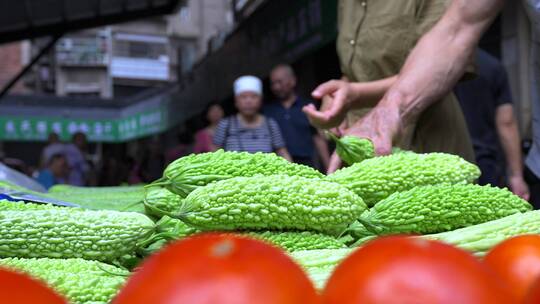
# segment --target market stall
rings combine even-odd
[[[451,302],[502,303],[524,297],[537,271],[520,278],[518,265],[522,259],[533,259],[527,265],[536,267],[540,261],[538,243],[540,213],[531,210],[531,205],[506,189],[474,184],[480,173],[477,167],[457,156],[441,153],[419,154],[398,149],[388,156],[375,156],[370,141],[348,138],[339,140],[340,154],[350,165],[328,176],[308,167],[288,162],[275,154],[220,151],[186,156],[176,160],[165,169],[162,177],[149,185],[93,188],[55,185],[46,193],[35,192],[6,182],[2,183],[3,192],[15,190],[28,195],[23,203],[16,196],[0,201],[0,230],[6,235],[0,239],[0,265],[37,277],[72,303],[148,303],[148,298],[164,304],[169,298],[190,299],[195,303],[214,303],[216,297],[226,297],[221,303],[246,303],[246,295],[252,303],[298,303],[300,297],[314,297],[306,303],[316,303],[321,295],[326,303],[357,303],[354,296],[370,300],[406,302],[407,297],[433,297]],[[458,295],[445,293],[464,284],[471,288]],[[378,280],[390,280],[380,286],[382,294],[375,295],[372,286]],[[402,264],[402,273],[385,267],[386,263]],[[532,234],[530,240],[514,241],[514,236]],[[277,283],[276,277],[289,283],[287,288]],[[58,202],[69,202],[77,207],[59,206]],[[258,278],[260,286],[251,286],[253,278]],[[276,298],[262,296],[269,289]],[[491,276],[489,271],[500,272],[500,278]],[[235,292],[224,291],[225,285],[234,288]],[[536,248],[534,254],[520,247]],[[223,283],[234,277],[242,280]],[[265,263],[277,263],[274,269]],[[444,289],[436,284],[449,284]]]
[[[176,303],[274,304],[311,303],[340,304],[357,303],[540,303],[540,210],[506,188],[478,184],[479,167],[454,153],[420,153],[394,147],[387,156],[377,155],[374,143],[366,138],[326,134],[336,145],[336,159],[345,165],[335,172],[324,174],[314,168],[289,161],[273,153],[253,153],[221,150],[178,157],[157,170],[158,177],[147,183],[102,187],[83,187],[57,183],[45,189],[31,184],[30,178],[0,166],[0,297],[3,303],[113,303],[117,304]],[[163,0],[53,1],[28,0],[17,2],[0,2],[0,42],[50,35],[52,39],[0,93],[0,140],[45,141],[50,130],[57,133],[56,145],[82,130],[92,142],[118,143],[160,133],[202,108],[213,97],[230,95],[230,82],[240,70],[251,68],[264,57],[270,59],[252,70],[261,75],[276,62],[293,59],[335,39],[335,2],[301,1],[291,4],[289,16],[262,24],[282,9],[285,1],[266,2],[266,9],[247,22],[249,27],[237,29],[228,44],[176,85],[162,90],[161,94],[127,106],[95,107],[89,98],[75,106],[61,104],[54,108],[42,105],[36,97],[2,97],[64,32],[167,13],[180,2]],[[151,153],[164,163],[158,140],[149,143]],[[250,56],[237,56],[241,45]],[[189,100],[173,104],[174,95]],[[352,38],[344,43],[352,48],[357,42]],[[64,154],[58,163],[68,167]],[[77,149],[76,137],[68,148]],[[373,28],[382,25],[372,18]],[[216,76],[215,69],[228,70]],[[55,96],[53,101],[60,103],[65,100]]]

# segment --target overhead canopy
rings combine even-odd
[[[58,35],[70,31],[101,26],[108,24],[130,21],[136,19],[170,13],[182,0],[19,0],[17,1],[0,1],[0,43],[20,40],[48,35]]]

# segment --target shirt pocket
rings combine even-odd
[[[415,28],[415,18],[414,13],[374,13],[367,13],[363,26],[364,31],[360,31],[360,42],[357,46],[358,52],[362,54],[367,63],[373,66],[375,77],[377,78],[383,76],[387,77],[398,73],[405,61],[410,51],[414,46],[416,33]]]

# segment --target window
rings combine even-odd
[[[124,37],[129,35],[123,34],[125,35],[117,35],[114,45],[114,56],[121,57],[153,59],[159,59],[167,55],[167,47],[166,49],[167,37],[142,36],[138,35],[130,35],[135,37]],[[136,38],[134,39],[121,39],[123,38]]]
[[[189,7],[187,6],[182,6],[179,12],[179,17],[181,22],[184,23],[189,23],[191,20],[191,11]]]

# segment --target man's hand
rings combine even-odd
[[[387,155],[391,153],[392,145],[398,138],[403,128],[399,113],[399,109],[391,104],[381,103],[362,118],[345,131],[342,135],[349,135],[356,136],[360,138],[366,138],[372,141],[377,155]],[[332,173],[341,167],[342,163],[338,156],[334,153],[331,158],[328,170],[328,173]]]
[[[311,123],[315,128],[326,129],[333,128],[339,126],[344,119],[350,107],[352,94],[350,87],[350,83],[342,80],[332,80],[318,86],[312,93],[312,96],[317,99],[321,99],[325,98],[321,110],[317,110],[313,104],[307,105],[303,109]]]
[[[525,200],[529,200],[530,196],[530,194],[528,186],[524,180],[525,179],[521,176],[511,176],[508,178],[508,182],[510,190],[516,195],[520,197]]]

